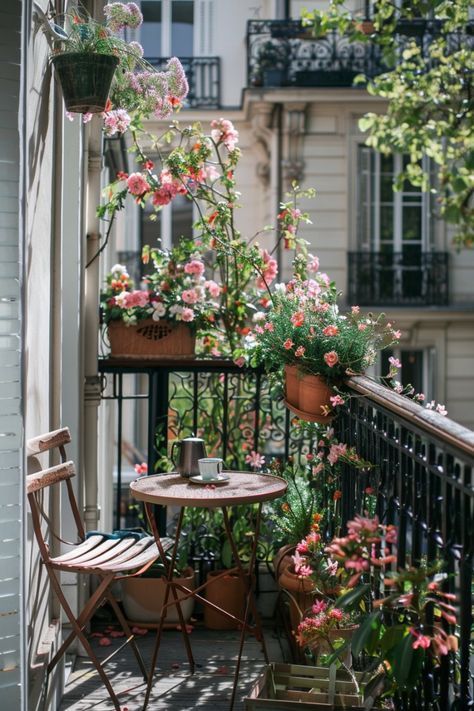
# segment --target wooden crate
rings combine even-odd
[[[306,709],[313,711],[356,711],[364,708],[362,697],[349,673],[343,669],[338,669],[334,666],[329,668],[273,663],[266,667],[261,677],[257,680],[245,702],[245,711],[302,711]],[[354,672],[355,678],[359,684],[362,675]]]

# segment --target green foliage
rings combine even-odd
[[[390,0],[378,0],[373,6],[374,31],[368,36],[361,31],[360,18],[347,12],[343,7],[343,0],[332,0],[328,12],[304,12],[305,23],[312,25],[316,37],[334,29],[348,36],[352,41],[373,43],[380,48],[387,71],[367,82],[367,91],[387,102],[386,112],[367,114],[360,122],[361,130],[368,132],[367,145],[385,154],[396,153],[408,154],[410,161],[397,180],[398,188],[405,180],[426,190],[432,181],[420,168],[420,159],[424,156],[430,158],[436,172],[436,183],[430,187],[435,197],[440,216],[456,226],[455,244],[470,247],[474,245],[474,112],[473,93],[474,55],[471,36],[467,31],[471,0],[414,0],[399,7]],[[411,31],[409,21],[428,16],[437,28],[429,44],[407,38]],[[400,35],[405,35],[401,44]]]

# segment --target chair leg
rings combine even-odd
[[[103,682],[115,707],[116,711],[121,711],[121,705],[101,664],[94,652],[90,643],[82,630],[70,608],[64,595],[58,580],[52,569],[48,569],[51,571],[50,578],[52,585],[65,612],[73,628],[76,637],[80,640]],[[113,579],[113,574],[105,578],[97,590],[90,599],[83,611],[82,616],[86,609],[92,607],[94,611],[103,598],[105,591],[109,586]],[[48,664],[48,673],[54,668]],[[55,658],[55,664],[58,661],[56,653]],[[84,616],[88,619],[91,613]]]
[[[106,598],[110,603],[115,613],[120,625],[125,633],[127,639],[130,643],[143,676],[145,682],[148,681],[149,674],[144,663],[143,658],[139,650],[135,640],[135,636],[131,631],[127,621],[120,608],[117,602],[111,593],[107,593]]]

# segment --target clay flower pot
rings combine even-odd
[[[285,396],[286,400],[289,404],[299,408],[299,385],[298,370],[297,366],[287,364],[284,369],[285,377]]]
[[[246,593],[245,588],[238,574],[229,571],[229,573],[219,577],[225,571],[221,570],[208,572],[207,578],[208,584],[205,590],[205,596],[208,601],[222,608],[240,620],[243,619],[245,612],[245,597]],[[204,608],[204,620],[205,626],[209,629],[223,630],[224,629],[237,629],[239,625],[217,611],[205,605]]]
[[[293,563],[284,567],[279,577],[278,582],[281,589],[287,593],[290,601],[290,618],[293,629],[296,630],[306,610],[311,608],[316,598],[321,597],[314,593],[314,583],[311,578],[298,576],[294,571]]]
[[[159,623],[161,608],[164,602],[165,588],[165,578],[137,577],[131,577],[121,581],[122,593],[122,602],[126,616],[130,621],[153,625]],[[187,568],[181,578],[175,578],[179,583],[190,589],[194,589],[194,572],[192,568]],[[185,622],[189,621],[194,609],[194,598],[190,598],[181,603],[181,608]],[[171,605],[166,611],[165,622],[171,624],[179,624],[178,611],[176,605]],[[178,599],[184,597],[185,593],[178,590]],[[167,602],[173,601],[171,590]]]
[[[317,375],[301,374],[299,381],[299,408],[302,413],[306,413],[311,417],[311,421],[323,423],[330,422],[333,416],[324,415],[324,407],[331,408],[330,398],[334,393],[332,389],[321,376]]]
[[[291,544],[286,545],[281,547],[276,553],[272,561],[274,573],[276,580],[278,580],[281,574],[286,567],[292,564],[292,556],[295,550],[295,545]]]

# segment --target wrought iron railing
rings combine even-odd
[[[372,42],[350,42],[349,38],[332,31],[317,39],[312,36],[311,28],[305,28],[299,20],[249,20],[247,32],[247,86],[266,86],[350,87],[358,73],[370,78],[387,70],[378,47]],[[401,49],[409,41],[416,41],[422,52],[426,51],[433,38],[443,32],[443,23],[439,21],[412,20],[400,22],[397,27],[397,35]],[[451,52],[467,44],[472,47],[474,43],[472,34],[474,23],[467,23],[465,33],[444,34]]]
[[[459,651],[444,657],[438,670],[425,672],[423,681],[411,695],[396,699],[396,708],[405,711],[428,709],[435,711],[450,711],[473,708],[473,690],[471,634],[473,625],[472,600],[474,549],[474,433],[417,405],[411,401],[364,377],[355,377],[349,383],[352,398],[335,424],[340,440],[357,447],[358,454],[377,465],[377,513],[382,523],[398,525],[397,566],[442,563],[447,574],[443,591],[456,594],[459,612],[456,632],[460,638]],[[363,476],[348,467],[343,478],[342,521],[350,520],[361,509],[366,482]]]
[[[365,305],[419,305],[423,306],[434,305],[447,305],[449,301],[449,256],[447,252],[422,252],[415,248],[411,248],[402,253],[384,252],[348,252],[348,291],[350,302]]]
[[[398,526],[398,567],[440,561],[448,575],[443,583],[445,591],[456,595],[459,612],[456,633],[460,640],[459,651],[442,658],[440,669],[426,671],[422,683],[408,696],[395,699],[396,711],[451,711],[472,708],[473,702],[471,631],[473,623],[471,600],[474,554],[474,433],[432,412],[364,377],[353,377],[347,385],[352,396],[333,423],[339,440],[355,447],[359,455],[376,466],[372,471],[358,471],[348,466],[342,475],[341,519],[344,523],[362,510],[369,481],[376,497],[376,511],[381,521]],[[115,473],[116,497],[116,526],[123,526],[123,504],[126,498],[125,460],[131,458],[127,468],[133,472],[132,462],[147,458],[150,474],[160,465],[160,458],[167,448],[167,440],[199,432],[210,422],[215,423],[207,431],[213,453],[225,458],[229,467],[242,466],[242,445],[271,457],[304,456],[311,444],[292,428],[292,416],[275,394],[267,378],[260,370],[240,370],[230,361],[134,362],[109,359],[100,361],[99,369],[104,378],[103,399],[115,407],[116,454]],[[214,545],[191,550],[194,562],[205,571],[214,565]],[[163,511],[159,513],[162,527],[166,524]],[[203,534],[212,538],[212,532],[203,529]],[[133,438],[134,447],[125,441]],[[124,521],[133,526],[133,519]]]
[[[192,108],[215,109],[220,108],[221,95],[220,88],[221,79],[220,76],[220,58],[216,56],[212,57],[180,57],[189,85],[189,92],[186,99],[186,106]],[[152,65],[160,69],[164,68],[169,58],[157,57],[146,57],[147,61]]]

